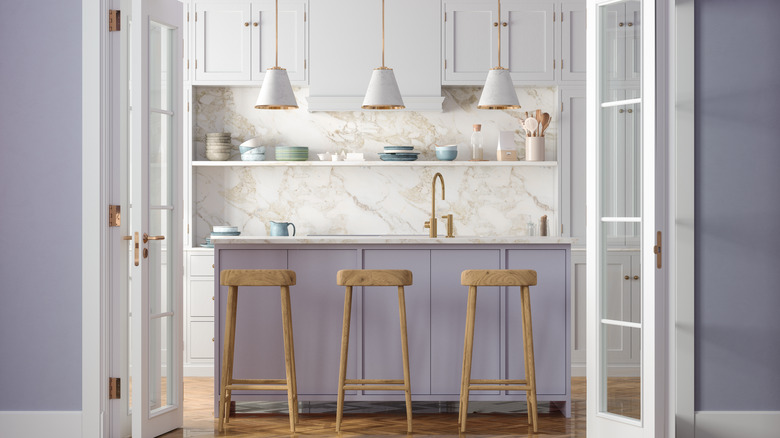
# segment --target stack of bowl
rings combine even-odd
[[[276,146],[276,161],[308,161],[308,147],[296,146]]]
[[[231,141],[231,137],[230,133],[207,133],[205,141],[206,143],[206,159],[213,161],[224,161],[229,159],[233,148]]]
[[[265,161],[265,153],[266,147],[260,145],[260,137],[255,137],[246,141],[239,146],[242,161]]]
[[[210,237],[206,238],[206,243],[199,246],[213,249],[213,243],[211,240],[212,237],[219,236],[237,236],[241,234],[236,226],[223,225],[221,226],[213,226],[212,231]]]
[[[450,161],[454,160],[457,156],[458,151],[457,144],[453,145],[446,145],[440,146],[436,145],[435,150],[436,156],[438,160],[446,161]]]

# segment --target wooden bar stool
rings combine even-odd
[[[229,422],[230,403],[233,390],[287,390],[289,413],[291,431],[295,433],[295,425],[298,420],[298,408],[297,385],[295,370],[295,361],[289,287],[296,284],[296,273],[291,270],[222,270],[220,276],[221,285],[229,286],[226,314],[219,409],[219,432],[223,431],[223,423]],[[233,379],[233,364],[235,348],[236,315],[239,286],[279,286],[281,290],[281,303],[286,373],[286,379]]]
[[[537,433],[537,400],[532,331],[529,286],[537,285],[537,273],[533,270],[464,270],[461,277],[461,284],[469,287],[466,328],[465,333],[462,375],[459,412],[459,424],[461,432],[465,432],[469,395],[469,390],[495,390],[504,391],[513,390],[526,391],[528,411],[528,421],[533,427],[533,431]],[[525,379],[471,379],[471,373],[476,307],[477,286],[520,286],[525,370]]]
[[[340,431],[343,414],[344,399],[346,390],[403,390],[405,394],[407,419],[407,432],[412,433],[412,414],[408,350],[404,287],[412,284],[412,272],[407,270],[340,270],[337,274],[337,285],[346,286],[344,309],[339,378],[336,426],[336,432]],[[352,289],[356,286],[397,286],[402,348],[403,371],[404,379],[346,379],[346,370],[349,341]]]

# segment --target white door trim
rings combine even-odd
[[[82,227],[82,344],[82,437],[101,437],[107,432],[103,419],[107,397],[107,350],[104,336],[106,325],[102,317],[107,314],[106,304],[107,300],[106,270],[103,262],[106,252],[108,212],[102,207],[107,205],[107,193],[105,189],[106,148],[110,126],[107,114],[109,94],[106,88],[109,57],[107,55],[107,27],[108,15],[106,2],[82,0]]]

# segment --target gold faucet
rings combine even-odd
[[[445,198],[445,186],[442,174],[438,172],[433,176],[432,187],[432,205],[431,216],[430,220],[425,222],[424,227],[430,229],[429,237],[434,238],[438,236],[437,229],[437,222],[435,204],[435,194],[436,180],[437,176],[441,181],[442,189],[442,200],[446,199]]]

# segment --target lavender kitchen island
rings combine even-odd
[[[213,237],[215,245],[215,413],[219,395],[227,288],[219,285],[219,271],[226,269],[291,269],[297,273],[297,285],[291,287],[292,313],[299,396],[300,401],[336,401],[344,290],[335,284],[338,269],[406,269],[413,271],[414,284],[405,289],[413,401],[458,401],[468,288],[460,285],[461,272],[466,269],[536,269],[539,283],[530,289],[538,395],[538,400],[554,402],[567,418],[570,414],[570,239],[554,237],[483,237],[429,238],[425,236],[326,236],[292,237]],[[400,378],[402,373],[396,292],[387,288],[355,288],[347,378]],[[472,379],[522,378],[524,370],[519,288],[479,288]],[[239,289],[234,377],[241,378],[283,378],[285,373],[278,287]],[[402,401],[402,392],[354,391],[347,393],[347,401]],[[525,400],[524,391],[472,391],[471,401],[502,401]],[[264,391],[234,391],[233,400],[286,400],[284,393]]]

